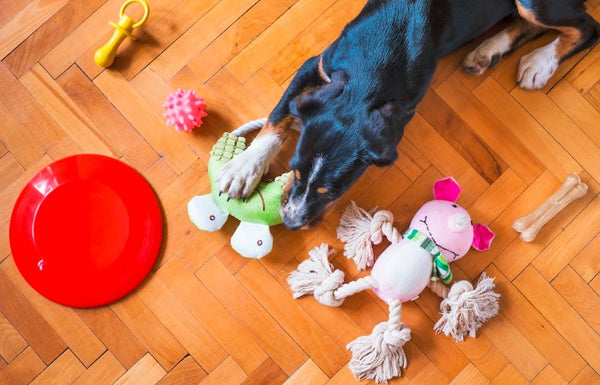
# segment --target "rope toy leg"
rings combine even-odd
[[[335,251],[329,249],[328,244],[323,244],[309,251],[309,258],[301,263],[296,270],[290,273],[287,281],[293,292],[294,299],[306,295],[313,294],[317,301],[325,305],[335,307],[340,306],[343,302],[345,298],[358,292],[376,287],[374,280],[370,277],[364,277],[352,282],[343,285],[344,277],[344,273],[338,269],[334,270],[328,259]]]
[[[357,380],[372,379],[379,383],[387,383],[388,380],[394,377],[401,376],[402,369],[406,369],[407,363],[406,356],[402,347],[410,338],[411,330],[404,325],[400,320],[401,316],[401,302],[398,300],[392,300],[389,304],[389,320],[376,325],[370,335],[360,337],[348,344],[347,347],[353,354],[349,367]]]
[[[372,266],[374,262],[374,257],[371,243],[378,244],[382,241],[384,234],[391,243],[396,243],[401,239],[401,235],[393,226],[393,222],[394,218],[391,212],[384,210],[379,211],[372,215],[372,214],[357,206],[355,202],[353,200],[343,211],[339,226],[337,228],[337,236],[341,241],[345,243],[344,250],[344,255],[348,258],[354,260],[359,270],[364,270],[368,267]]]
[[[469,281],[460,281],[454,284],[450,290],[447,296],[440,305],[442,315],[434,327],[435,333],[443,333],[447,336],[451,336],[455,339],[460,342],[464,341],[465,336],[468,335],[473,338],[476,336],[476,332],[483,324],[483,323],[497,314],[499,310],[499,297],[501,296],[493,291],[495,287],[494,279],[489,277],[483,272],[475,288]]]

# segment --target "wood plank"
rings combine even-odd
[[[96,130],[101,132],[113,148],[125,158],[131,166],[143,172],[156,162],[159,158],[158,154],[148,143],[145,139],[121,114],[102,93],[85,75],[77,66],[70,66],[57,80],[58,84],[81,111],[93,124]]]
[[[178,258],[173,258],[157,271],[156,276],[177,299],[208,331],[236,361],[247,374],[254,372],[268,357],[250,334],[235,321],[227,311],[194,276],[192,272],[187,270]]]
[[[435,91],[465,122],[487,145],[493,146],[498,154],[525,182],[530,183],[543,171],[543,167],[535,155],[523,145],[521,141],[499,120],[492,113],[485,105],[476,99],[471,97],[469,91],[452,75],[448,80],[437,87]]]
[[[0,341],[3,341],[0,345],[0,356],[8,363],[12,362],[20,353],[26,349],[28,345],[27,343],[4,315],[0,312]]]
[[[129,369],[138,361],[142,358],[147,351],[145,348],[129,329],[110,308],[97,308],[93,309],[80,309],[76,310],[77,313],[88,326],[91,329],[125,369]]]
[[[84,152],[95,153],[119,158],[122,155],[111,144],[102,131],[98,130],[90,119],[85,115],[81,111],[77,106],[40,65],[36,65],[29,71],[21,77],[20,81],[25,86],[38,102],[59,125],[65,128],[66,133],[73,139]]]
[[[143,366],[154,367],[154,359],[166,370],[170,370],[186,356],[187,352],[179,342],[154,314],[147,307],[135,293],[109,306],[127,326],[140,342],[146,347],[149,352],[140,360],[142,367],[138,369],[136,364],[128,370],[135,374],[144,371]],[[165,373],[157,370],[154,372],[159,379]],[[163,374],[158,376],[159,372]]]
[[[216,368],[227,356],[226,352],[216,339],[203,326],[178,300],[168,289],[163,283],[158,280],[154,279],[148,282],[138,294],[139,297],[154,315],[184,348],[206,371],[210,372]]]
[[[132,86],[122,75],[116,72],[107,71],[94,80],[95,85],[100,89],[133,126],[168,163],[179,175],[186,170],[198,158],[179,136],[175,131],[166,126],[164,121]]]
[[[549,280],[555,277],[570,261],[573,257],[584,248],[587,244],[600,230],[597,225],[600,221],[600,195],[596,195],[589,205],[555,238],[552,241],[533,261],[533,265]]]
[[[334,375],[345,362],[346,354],[340,347],[335,344],[329,335],[314,322],[307,313],[300,309],[296,303],[259,262],[251,261],[240,270],[236,276],[244,286],[272,314],[285,329],[311,356],[327,375]]]
[[[32,385],[63,384],[67,384],[71,383],[82,374],[84,373],[85,368],[70,350],[67,350],[62,354],[30,383]]]
[[[35,352],[31,347],[27,347],[24,351],[9,364],[0,370],[0,383],[15,385],[28,384],[45,369],[46,365]]]
[[[227,358],[212,372],[204,379],[199,383],[202,385],[233,385],[238,384],[245,380],[246,376],[244,372],[235,362],[232,358]]]
[[[152,66],[165,80],[169,80],[196,56],[229,28],[246,12],[257,3],[257,0],[224,0],[218,2],[203,15],[198,15],[198,21],[176,40],[170,45],[152,62]]]
[[[549,97],[540,92],[530,92],[519,89],[515,89],[510,93],[514,98],[534,116],[537,121],[542,124],[545,128],[571,155],[589,174],[597,180],[600,180],[600,152],[598,152],[598,148],[580,128],[565,114],[560,109]]]
[[[476,367],[469,363],[449,384],[460,385],[484,385],[490,382],[478,371]]]
[[[19,163],[12,153],[8,153],[0,158],[0,190],[4,190],[14,182],[19,176],[23,174],[25,170],[23,166]]]
[[[106,352],[83,373],[72,385],[84,385],[88,384],[101,385],[109,385],[114,383],[125,371],[125,369],[119,362],[111,352]]]
[[[0,40],[0,59],[3,59],[27,37],[42,25],[66,4],[69,0],[33,0],[10,21],[0,28],[0,36],[5,37]]]
[[[586,282],[590,282],[600,270],[600,255],[597,251],[600,246],[600,233],[594,237],[590,243],[585,246],[583,250],[576,255],[570,263],[570,264]]]
[[[596,109],[571,85],[567,82],[560,82],[548,95],[562,110],[566,114],[567,114],[587,136],[596,146],[600,146],[600,133],[597,127],[597,123],[600,119],[600,112]]]
[[[586,360],[597,372],[600,367],[600,337],[594,331],[582,318],[533,267],[527,267],[515,280],[515,285],[527,298],[573,346]]]
[[[166,372],[149,352],[113,384],[116,385],[148,385],[155,384],[165,376]]]
[[[3,272],[7,274],[12,282],[32,305],[38,310],[40,314],[67,345],[69,349],[83,365],[88,366],[98,359],[105,351],[106,347],[77,315],[72,308],[59,305],[43,297],[31,287],[20,274],[17,267],[14,262],[13,258],[10,258],[2,264]]]
[[[306,361],[307,355],[286,331],[241,284],[216,258],[211,258],[196,274],[200,280],[232,315],[238,323],[251,332],[262,347],[287,374],[292,374]]]
[[[418,112],[405,128],[404,136],[404,140],[409,140],[443,175],[461,175],[465,173],[471,165],[445,140],[432,125],[427,122]],[[430,151],[433,147],[437,151]]]
[[[493,146],[486,145],[469,127],[448,104],[443,101],[440,97],[433,89],[429,89],[422,100],[417,107],[419,114],[432,125],[435,129],[468,163],[470,167],[477,171],[489,184],[495,181],[508,167],[505,161],[494,151]],[[425,155],[431,151],[424,151]]]
[[[305,364],[288,379],[284,384],[287,385],[301,385],[309,383],[316,385],[326,384],[329,379],[321,370],[312,360],[308,360]]]
[[[560,374],[564,378],[568,380],[574,378],[577,374],[586,364],[580,355],[579,351],[571,345],[571,340],[564,336],[561,330],[554,327],[550,320],[545,318],[545,314],[541,313],[535,305],[514,286],[493,264],[487,271],[488,276],[495,277],[496,291],[501,294],[501,302],[500,311],[521,333]],[[541,295],[545,295],[545,291],[537,289]],[[561,355],[556,355],[557,349],[561,351]]]
[[[217,0],[202,1],[188,0],[169,1],[165,0],[156,0],[152,1],[151,21],[133,33],[138,36],[135,42],[129,39],[127,47],[123,44],[111,68],[120,72],[126,79],[130,80],[149,64],[159,54],[197,21],[196,17],[203,15],[216,4]],[[95,78],[103,69],[95,64],[93,57],[96,47],[91,47],[82,55],[78,58],[77,63],[90,78]],[[108,36],[97,43],[98,48],[108,40]],[[178,22],[173,23],[174,19]]]
[[[573,385],[578,385],[599,384],[600,382],[600,375],[596,372],[591,368],[591,367],[587,366],[568,384]]]
[[[283,384],[288,377],[276,363],[272,359],[268,358],[251,374],[242,382],[239,384],[244,385],[248,385],[271,384],[276,385]]]
[[[263,2],[256,2],[230,27],[189,62],[188,65],[202,80],[206,81],[236,55],[254,39],[276,20],[289,8],[294,4],[294,0],[278,0],[267,3]],[[255,22],[258,19],[262,21],[259,23]]]
[[[22,84],[11,74],[9,70],[4,64],[0,64],[0,92],[4,95],[11,95],[11,98],[3,98],[1,101],[21,124],[23,136],[34,136],[40,144],[52,158],[57,159],[80,151],[76,143],[74,143],[40,105]],[[39,151],[34,147],[30,148],[32,152]]]
[[[535,379],[535,380],[530,383],[533,385],[562,385],[567,383],[564,380],[551,366],[547,366]]]
[[[101,47],[104,42],[99,43],[99,36],[109,36],[114,29],[108,25],[109,21],[117,22],[122,1],[118,0],[108,0],[89,17],[84,20],[58,44],[39,61],[42,66],[48,71],[53,78],[57,78],[83,54],[92,47],[94,50]],[[123,44],[122,49],[128,46],[131,42],[125,41]]]
[[[67,348],[66,344],[54,329],[43,317],[30,301],[20,292],[20,288],[12,281],[9,274],[5,271],[7,263],[6,261],[1,264],[0,273],[0,291],[5,294],[0,298],[0,310],[41,359],[47,364],[51,363],[55,359]]]
[[[515,99],[505,92],[493,78],[489,78],[475,89],[473,93],[520,141],[558,178],[562,180],[570,173],[577,173],[581,172],[581,167],[561,145],[557,140],[552,137]]]
[[[36,138],[31,132],[14,117],[9,108],[0,100],[0,112],[2,119],[0,126],[0,140],[4,143],[6,147],[21,165],[27,168],[31,166],[44,155],[45,151]]]
[[[600,309],[600,296],[594,292],[580,276],[568,265],[551,283],[556,290],[598,334],[600,331],[600,322],[595,315]]]
[[[503,231],[494,242],[502,241],[504,247],[493,262],[512,280],[530,263],[563,231],[565,226],[573,221],[586,207],[592,199],[591,193],[576,201],[562,211],[541,230],[534,242],[523,242],[512,228],[512,223],[517,219],[531,212],[554,192],[560,185],[559,181],[549,172],[544,172],[517,200],[517,204],[510,207],[505,211],[499,220],[503,225]]]
[[[273,57],[302,32],[320,15],[328,9],[336,0],[329,0],[323,1],[315,0],[301,0],[296,2],[271,24],[268,29],[257,37],[234,57],[226,66],[240,82],[245,83],[253,75],[265,64],[270,61]],[[289,28],[291,24],[295,28]]]
[[[515,367],[511,365],[507,365],[507,366],[489,385],[500,385],[504,384],[521,385],[525,385],[529,383]]]
[[[105,0],[93,0],[89,1],[69,1],[45,23],[33,33],[8,55],[3,61],[16,77],[20,77],[31,68],[45,55],[57,45],[85,19],[94,13]],[[21,1],[9,1],[8,4],[14,3],[18,3]]]
[[[178,363],[176,367],[163,377],[156,385],[184,385],[190,383],[196,384],[202,381],[207,375],[207,374],[193,358],[188,356]]]
[[[509,320],[502,315],[498,315],[487,322],[480,332],[490,339],[499,350],[501,350],[511,363],[528,381],[532,381],[543,369],[547,364],[546,360],[527,339]]]

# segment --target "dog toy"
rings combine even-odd
[[[104,67],[109,67],[113,62],[118,48],[123,41],[128,37],[135,41],[135,38],[132,34],[133,29],[137,28],[144,24],[148,17],[149,13],[149,6],[145,0],[127,0],[122,6],[120,10],[120,19],[118,24],[111,21],[108,23],[116,29],[109,41],[103,46],[95,52],[94,59],[97,65]],[[144,9],[144,15],[140,21],[136,22],[124,13],[126,8],[133,3],[140,3]]]
[[[255,191],[246,200],[236,199],[230,199],[218,192],[216,177],[223,166],[234,157],[246,149],[246,140],[242,135],[249,131],[264,126],[265,118],[245,124],[233,132],[224,134],[213,147],[208,166],[209,179],[211,184],[211,193],[193,197],[188,204],[188,214],[191,220],[199,229],[210,232],[220,230],[230,215],[239,220],[240,224],[231,238],[231,244],[234,250],[246,258],[260,258],[272,251],[273,239],[268,227],[283,223],[279,210],[283,192],[283,188],[290,176],[291,172],[279,176],[272,182],[259,184]]]
[[[170,93],[166,101],[163,106],[166,110],[163,116],[167,118],[167,124],[174,126],[176,131],[184,130],[190,132],[196,127],[202,126],[202,117],[208,116],[205,110],[206,106],[203,101],[203,98],[197,96],[194,90],[182,90],[181,88],[174,92]]]
[[[570,203],[575,200],[583,196],[587,193],[588,187],[585,183],[582,183],[580,177],[574,174],[569,174],[562,186],[536,209],[528,215],[518,219],[513,224],[513,229],[520,233],[520,238],[526,242],[530,242],[534,240],[542,227],[546,225],[550,220]]]
[[[370,336],[362,336],[347,345],[353,356],[348,366],[358,380],[373,379],[377,382],[385,382],[394,377],[399,376],[408,363],[402,347],[410,338],[411,330],[401,322],[401,302],[415,299],[427,285],[443,299],[441,306],[442,316],[435,326],[436,332],[449,335],[462,342],[467,334],[474,337],[478,328],[488,319],[497,314],[499,295],[493,292],[495,286],[492,279],[483,274],[475,288],[467,281],[458,282],[448,289],[452,276],[449,264],[465,255],[471,247],[483,251],[489,248],[494,236],[493,232],[484,225],[473,225],[467,211],[455,203],[461,188],[453,178],[447,178],[434,183],[435,200],[425,203],[416,213],[403,237],[393,226],[393,214],[388,211],[380,211],[372,214],[360,208],[353,202],[344,210],[337,231],[338,238],[345,243],[345,255],[355,261],[361,270],[373,264],[372,275],[344,284],[344,273],[340,270],[334,270],[328,259],[331,252],[325,244],[310,251],[308,260],[304,261],[287,278],[295,298],[312,293],[320,303],[330,306],[340,306],[345,298],[360,291],[371,289],[389,305],[389,320],[376,325]],[[374,264],[372,245],[380,243],[384,236],[391,242]]]

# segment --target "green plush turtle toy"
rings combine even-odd
[[[210,156],[208,167],[209,178],[211,185],[211,194],[194,196],[188,203],[188,214],[192,222],[201,230],[212,232],[221,229],[230,215],[239,220],[240,224],[231,238],[231,244],[234,250],[246,258],[261,258],[272,250],[273,239],[268,227],[283,223],[279,210],[283,193],[283,188],[292,172],[279,176],[272,182],[259,184],[255,191],[244,201],[240,199],[228,199],[226,194],[219,194],[216,179],[222,167],[234,157],[247,149],[246,140],[242,135],[251,130],[261,127],[266,119],[262,119],[247,123],[231,133],[224,133],[213,147]]]

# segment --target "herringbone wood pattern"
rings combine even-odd
[[[464,188],[460,201],[477,221],[489,224],[498,235],[490,252],[469,254],[454,267],[460,277],[476,278],[483,270],[496,279],[501,298],[501,314],[482,328],[477,338],[460,344],[432,332],[439,301],[427,292],[404,308],[404,320],[413,330],[413,339],[406,346],[410,367],[396,384],[585,384],[600,383],[600,252],[600,45],[569,59],[543,91],[526,92],[514,86],[518,57],[552,38],[548,35],[519,49],[482,77],[469,77],[458,68],[461,58],[475,43],[442,60],[430,89],[399,146],[400,159],[390,168],[369,170],[315,230],[295,233],[275,227],[275,250],[260,262],[238,257],[227,244],[237,222],[231,219],[221,232],[210,234],[197,231],[186,217],[186,202],[191,196],[207,192],[207,152],[222,132],[268,113],[303,60],[321,51],[364,4],[364,0],[151,0],[151,16],[136,42],[125,41],[111,70],[102,70],[93,63],[93,53],[111,35],[107,21],[116,19],[122,0],[0,0],[0,348],[0,383],[5,384],[352,384],[345,345],[386,318],[386,307],[374,295],[363,293],[347,300],[341,308],[325,308],[310,298],[293,300],[285,280],[288,273],[321,241],[341,249],[333,231],[342,209],[351,198],[364,207],[378,206],[394,211],[398,227],[404,229],[416,209],[431,196],[432,181],[452,174]],[[142,172],[156,190],[164,209],[167,230],[164,251],[150,276],[135,293],[108,307],[81,311],[56,305],[34,292],[18,273],[8,246],[9,215],[20,190],[35,173],[52,161],[74,153],[99,153],[119,158]],[[520,241],[510,223],[542,202],[573,171],[590,185],[590,192],[556,217],[530,245]],[[161,105],[169,91],[178,87],[193,88],[206,99],[210,111],[203,127],[193,134],[175,132],[164,124]],[[358,271],[339,253],[333,263],[354,278]],[[291,140],[273,170],[283,171],[294,146]],[[600,0],[590,0],[587,8],[600,20]]]

